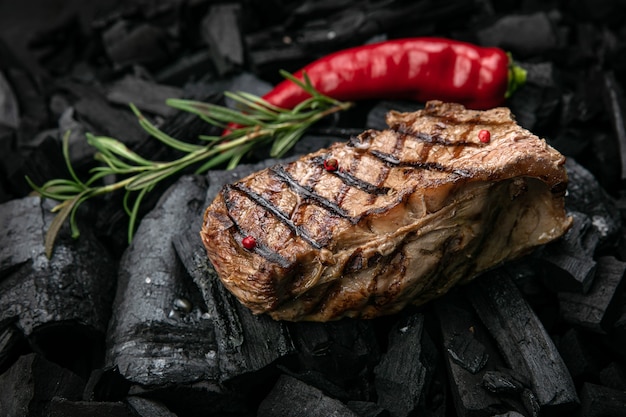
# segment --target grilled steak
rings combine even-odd
[[[571,223],[563,208],[567,179],[563,156],[540,139],[515,123],[506,107],[472,112],[459,105],[432,101],[415,113],[390,112],[386,118],[390,129],[382,131],[369,130],[350,140],[305,156],[294,162],[268,168],[225,187],[206,211],[201,235],[209,257],[225,286],[255,313],[269,313],[274,319],[327,321],[345,317],[370,318],[399,311],[408,304],[422,304],[443,294],[454,285],[470,281],[481,272],[561,236]],[[483,130],[490,131],[489,142],[485,137]]]

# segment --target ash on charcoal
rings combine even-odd
[[[20,357],[7,371],[0,375],[0,415],[16,417],[41,417],[48,416],[49,401],[58,396],[79,401],[85,381],[69,371],[35,353],[31,353]]]
[[[618,317],[620,306],[621,296],[626,268],[626,263],[620,261],[613,257],[606,256],[598,258],[598,265],[593,284],[587,294],[564,292],[558,294],[560,308],[563,319],[570,323],[581,326],[592,331],[605,334]]]
[[[128,75],[123,78],[118,80],[108,87],[107,98],[111,103],[126,106],[131,103],[137,106],[140,110],[164,117],[172,116],[176,110],[166,104],[166,100],[172,98],[181,98],[183,94],[181,89],[166,85],[159,84],[133,76]]]
[[[320,390],[304,383],[295,378],[283,374],[278,380],[266,398],[260,403],[256,417],[272,417],[276,416],[289,417],[359,417],[355,413],[350,410],[346,405],[341,402],[326,395]]]
[[[622,417],[626,416],[626,410],[624,406],[626,403],[626,391],[613,389],[590,383],[585,383],[582,388],[581,393],[581,416],[590,417]]]
[[[0,238],[0,272],[4,275],[0,285],[0,323],[11,323],[28,338],[30,344],[81,375],[88,374],[98,357],[109,317],[115,282],[115,263],[94,236],[89,227],[78,219],[82,232],[79,239],[71,239],[69,227],[62,228],[50,259],[45,256],[44,234],[50,227],[54,214],[49,211],[56,203],[36,197],[28,197],[10,201],[0,205],[0,227],[4,232]]]
[[[510,368],[514,369],[528,379],[533,393],[542,409],[548,412],[568,410],[578,405],[578,397],[571,377],[553,342],[540,321],[523,297],[506,271],[502,268],[492,271],[468,286],[469,299],[494,340]]]
[[[489,391],[496,394],[510,394],[519,393],[523,391],[527,383],[523,382],[521,377],[511,370],[494,370],[490,371],[486,371],[483,376],[482,381],[482,386]]]
[[[392,417],[406,417],[418,411],[425,401],[425,396],[428,391],[436,365],[438,353],[424,326],[424,315],[415,313],[409,316],[401,318],[390,331],[387,350],[374,370],[376,392],[378,396],[378,404],[389,411]]]

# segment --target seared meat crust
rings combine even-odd
[[[339,143],[290,163],[263,170],[225,187],[206,211],[201,235],[209,257],[225,286],[245,305],[255,313],[269,313],[274,319],[327,321],[347,317],[370,318],[399,311],[408,304],[422,304],[443,294],[454,285],[467,282],[489,268],[527,253],[531,249],[561,236],[571,223],[564,210],[564,198],[567,182],[563,156],[540,139],[516,124],[507,108],[497,108],[486,111],[470,111],[459,105],[432,101],[423,110],[412,113],[390,112],[387,117],[389,129],[382,131],[367,130],[347,143]],[[252,249],[244,248],[241,240],[246,236],[253,236],[258,244]],[[338,161],[339,170],[331,171],[324,169],[324,161],[333,158]],[[478,132],[484,129],[491,133],[490,143],[479,141]]]

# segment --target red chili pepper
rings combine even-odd
[[[387,99],[394,98],[411,99],[423,102],[434,99],[460,103],[469,108],[484,109],[499,106],[525,79],[525,71],[514,65],[506,52],[496,47],[482,47],[463,42],[441,38],[406,38],[365,45],[338,51],[308,64],[293,75],[300,80],[304,70],[315,88],[323,94],[342,101],[351,101],[365,99]],[[270,103],[283,108],[293,108],[310,96],[292,81],[284,80],[262,98]]]

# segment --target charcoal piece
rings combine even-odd
[[[591,218],[584,213],[574,212],[568,212],[573,220],[572,226],[562,238],[548,244],[541,253],[540,259],[545,270],[543,283],[554,292],[565,291],[570,292],[587,293],[592,284],[597,264],[593,257],[600,238],[598,229],[593,226]]]
[[[128,393],[131,385],[121,374],[117,367],[109,367],[96,369],[92,371],[84,389],[82,399],[86,401],[120,401],[124,399]]]
[[[15,327],[27,337],[31,345],[79,373],[90,372],[91,364],[86,362],[97,361],[109,318],[115,280],[115,263],[93,234],[89,226],[77,218],[81,233],[78,239],[71,238],[69,226],[64,225],[59,234],[50,259],[45,255],[44,236],[56,214],[49,212],[57,203],[37,197],[27,197],[10,201],[0,205],[0,229],[4,232],[0,238],[0,274],[4,277],[0,282],[0,323],[13,322]]]
[[[322,323],[308,322],[290,323],[288,327],[297,353],[297,362],[291,366],[295,369],[291,374],[306,383],[314,386],[341,400],[347,400],[351,398],[359,398],[369,390],[368,370],[375,365],[379,357],[379,349],[376,338],[376,333],[371,321],[340,320],[336,322]]]
[[[107,98],[110,102],[128,107],[129,103],[136,105],[141,110],[165,117],[173,115],[176,110],[166,104],[166,100],[172,98],[181,98],[183,94],[181,89],[144,80],[134,76],[127,75],[127,76],[115,82],[108,87]]]
[[[599,371],[599,379],[602,385],[611,388],[619,390],[626,391],[626,374],[621,366],[616,362],[611,362]]]
[[[61,397],[55,397],[51,401],[47,417],[108,417],[112,416],[121,417],[138,417],[132,412],[127,405],[121,402],[98,402],[74,401]]]
[[[389,412],[377,404],[373,402],[363,401],[348,401],[346,404],[348,408],[360,417],[389,417]]]
[[[533,392],[543,410],[566,410],[578,404],[578,399],[573,382],[561,357],[542,324],[514,284],[508,272],[501,268],[489,272],[474,283],[468,286],[468,296],[474,308],[496,342],[509,367],[514,369],[528,379]]]
[[[494,370],[490,370],[483,373],[482,386],[489,391],[493,393],[499,394],[503,393],[510,394],[522,392],[525,386],[524,382],[520,381],[521,378],[516,375],[512,371]]]
[[[140,417],[175,417],[177,416],[164,405],[158,401],[137,396],[130,396],[125,400],[134,413],[133,415]]]
[[[26,341],[22,333],[12,324],[10,325],[4,325],[0,332],[0,374],[11,364],[15,361],[22,351],[26,350]]]
[[[587,417],[624,417],[626,414],[625,403],[626,405],[626,391],[613,389],[590,383],[585,383],[581,390],[581,408],[580,415]]]
[[[482,388],[485,373],[502,363],[496,351],[489,343],[485,336],[487,332],[469,306],[462,303],[462,299],[453,293],[435,303],[435,310],[441,331],[443,346],[446,351],[445,360],[450,383],[451,392],[457,414],[462,417],[494,414],[508,409],[499,397]],[[465,345],[477,345],[481,349],[475,349],[473,355],[468,355],[469,362],[481,364],[481,366],[472,368],[454,357],[459,357],[460,353],[450,354],[450,343],[452,339],[465,340]]]
[[[614,200],[602,187],[598,181],[591,172],[577,162],[572,158],[567,158],[565,165],[568,175],[568,189],[565,198],[566,207],[568,211],[574,211],[586,214],[591,220],[592,226],[596,229],[600,239],[598,243],[598,247],[607,246],[620,230],[622,223],[618,208]]]
[[[526,411],[530,417],[539,417],[541,413],[541,405],[537,397],[534,392],[530,389],[527,388],[522,391],[521,395],[521,399]]]
[[[353,412],[343,403],[326,395],[320,390],[304,383],[295,378],[282,374],[267,397],[260,403],[256,417],[272,417],[276,416],[289,417],[357,417],[357,414]]]
[[[588,380],[590,378],[596,378],[598,371],[598,365],[597,360],[594,356],[596,352],[592,349],[591,344],[585,337],[581,330],[574,328],[570,328],[563,334],[558,343],[559,351],[573,379],[576,381]]]
[[[1,71],[0,74],[0,124],[13,129],[17,129],[20,122],[20,117],[17,99],[9,83]]]
[[[131,382],[157,386],[168,383],[188,383],[195,380],[215,378],[218,372],[217,361],[214,356],[216,348],[215,331],[213,323],[206,314],[206,308],[197,289],[189,279],[174,250],[173,237],[192,223],[201,221],[198,214],[204,198],[205,188],[204,181],[197,177],[183,177],[166,191],[155,208],[143,218],[131,243],[120,262],[117,290],[108,335],[106,366],[118,366],[121,375]],[[191,300],[193,307],[189,313],[180,315],[175,312],[173,304],[176,299],[181,297]]]
[[[519,413],[516,411],[510,411],[492,416],[493,417],[525,417],[524,415]]]
[[[424,315],[415,313],[409,316],[401,318],[390,331],[388,337],[388,348],[374,370],[376,392],[378,396],[378,404],[389,411],[392,417],[408,416],[416,411],[424,401],[434,372],[437,354],[430,338],[424,327]]]
[[[178,56],[172,62],[154,69],[154,79],[159,83],[171,85],[183,85],[198,74],[206,74],[210,76],[215,73],[212,57],[212,53],[207,48],[196,52]]]
[[[74,400],[79,400],[83,389],[84,381],[73,373],[48,360],[37,354],[32,353],[20,357],[7,371],[0,375],[0,414],[4,416],[23,417],[42,417],[47,416],[49,402],[56,396],[60,396]]]
[[[132,26],[129,22],[120,19],[103,33],[102,39],[107,54],[117,67],[122,67],[136,65],[154,66],[167,61],[174,50],[174,46],[169,37],[165,29],[154,26],[148,23],[141,23],[136,26]]]
[[[556,47],[558,43],[558,36],[555,30],[555,24],[552,17],[542,11],[534,14],[522,15],[510,15],[502,17],[492,25],[477,32],[478,39],[481,44],[488,45],[497,46],[511,52],[517,56],[536,56],[550,51]]]
[[[606,333],[619,314],[621,295],[624,280],[623,279],[626,268],[626,262],[622,262],[611,256],[604,256],[597,259],[598,265],[593,283],[587,294],[564,292],[558,294],[560,308],[563,319],[570,323],[582,326],[597,333]]]
[[[624,93],[615,77],[614,72],[608,72],[604,74],[604,97],[614,132],[618,143],[621,166],[621,179],[626,181],[626,122],[625,118],[626,110],[626,102],[624,97]]]
[[[201,34],[204,40],[207,44],[212,52],[213,61],[216,67],[218,74],[223,75],[244,64],[243,42],[239,25],[241,10],[241,5],[237,4],[219,4],[211,6],[208,13],[202,21]]]
[[[76,120],[85,125],[85,130],[93,134],[109,136],[118,139],[131,148],[147,135],[140,126],[136,117],[132,114],[130,110],[124,110],[115,108],[108,103],[104,97],[98,94],[81,97],[74,105]]]
[[[447,352],[452,360],[469,372],[473,374],[477,373],[484,367],[487,362],[489,357],[484,346],[474,338],[471,335],[472,331],[468,328],[466,334],[461,335],[458,332],[444,342]]]

